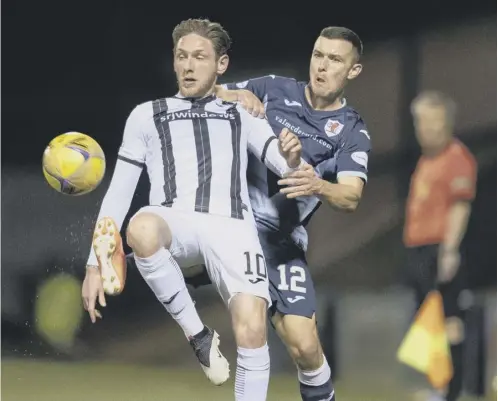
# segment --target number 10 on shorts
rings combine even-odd
[[[249,279],[249,282],[255,284],[259,282],[267,280],[267,273],[265,260],[263,255],[257,253],[251,257],[252,256],[250,252],[243,252],[246,257],[247,264],[245,272],[245,276],[246,275],[256,276],[253,278]]]

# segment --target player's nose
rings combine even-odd
[[[194,62],[193,58],[189,57],[185,60],[184,66],[184,70],[185,68],[186,72],[193,71],[194,66]]]
[[[321,72],[326,71],[327,69],[327,65],[328,63],[326,59],[325,58],[321,60],[318,65],[318,71]]]

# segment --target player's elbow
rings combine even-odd
[[[362,192],[360,188],[355,188],[351,187],[349,192],[344,196],[345,200],[345,206],[346,204],[345,211],[347,213],[351,213],[355,212],[358,207],[360,203]]]
[[[341,210],[342,211],[345,213],[351,213],[355,212],[358,207],[359,203],[359,200],[348,200],[342,205]]]
[[[336,199],[335,202],[329,202],[333,208],[339,211],[346,213],[351,213],[355,212],[359,205],[360,200],[360,196],[356,194],[349,194],[338,199]]]
[[[350,201],[343,209],[344,212],[347,213],[351,213],[355,212],[359,204],[359,202],[352,202]]]

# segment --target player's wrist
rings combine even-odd
[[[327,194],[327,182],[321,178],[320,177],[316,177],[314,181],[314,185],[312,185],[312,191],[314,195],[319,196],[326,196]]]
[[[288,158],[287,163],[288,167],[294,171],[299,170],[304,167],[305,162],[301,159],[295,159],[291,158],[290,161]]]

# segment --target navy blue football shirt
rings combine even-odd
[[[343,176],[355,176],[367,181],[368,165],[368,157],[371,147],[369,133],[360,115],[352,108],[346,105],[345,101],[340,109],[332,111],[318,111],[313,109],[304,96],[307,83],[288,78],[270,75],[237,83],[231,83],[223,86],[228,89],[247,89],[256,95],[265,105],[267,118],[276,136],[285,128],[298,135],[303,147],[302,154],[303,159],[313,166],[322,179],[332,182],[337,182],[337,178]],[[292,239],[306,251],[308,241],[305,226],[320,204],[320,200],[314,196],[300,197],[296,199],[288,199],[279,192],[278,177],[270,171],[255,157],[250,155],[247,174],[251,204],[259,230],[266,231],[280,232],[284,235],[291,235]]]

